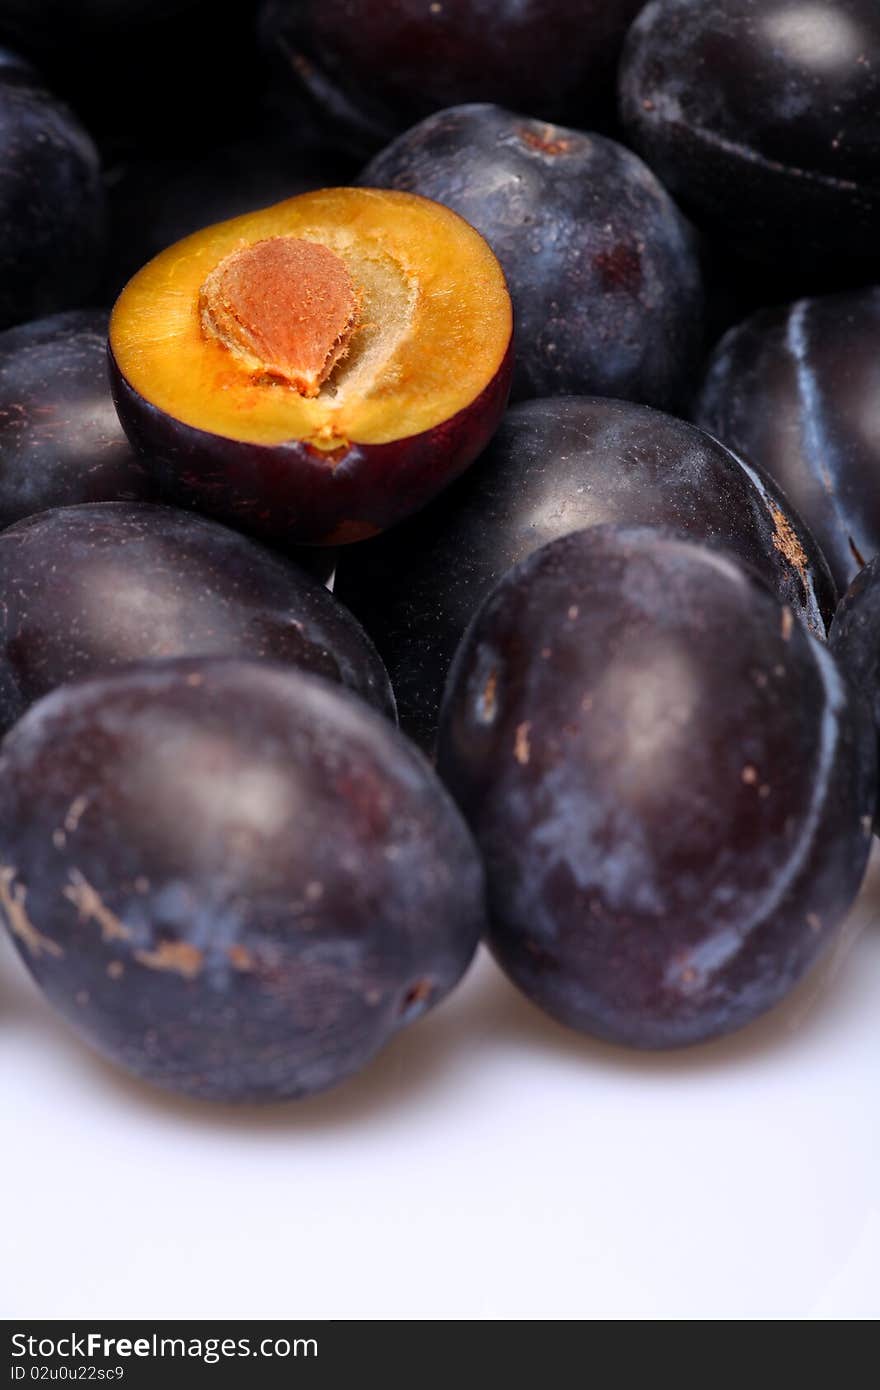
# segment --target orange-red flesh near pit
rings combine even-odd
[[[256,371],[293,386],[304,397],[313,398],[347,350],[359,315],[355,286],[343,259],[323,245],[287,235],[267,238],[230,253],[210,273],[200,289],[201,326]]]

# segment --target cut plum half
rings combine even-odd
[[[337,187],[306,194],[200,231],[164,251],[139,271],[120,294],[110,322],[110,359],[114,397],[125,431],[169,498],[265,536],[310,544],[338,544],[373,535],[420,508],[466,468],[486,446],[506,406],[512,368],[512,310],[503,273],[487,243],[469,224],[447,208],[413,194]]]

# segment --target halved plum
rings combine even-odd
[[[167,496],[264,536],[309,544],[339,544],[375,534],[420,508],[466,468],[488,443],[506,405],[512,367],[512,311],[502,269],[484,239],[451,210],[413,194],[339,187],[310,193],[200,231],[158,255],[131,280],[114,307],[110,330],[111,377],[120,420]]]

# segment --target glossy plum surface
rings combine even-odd
[[[880,735],[880,555],[864,567],[856,576],[837,609],[829,636],[829,645],[842,666],[870,703],[876,727]]]
[[[729,549],[756,568],[817,634],[823,635],[837,604],[834,586],[818,548],[776,488],[695,427],[645,407],[609,400],[574,397],[525,402],[509,410],[489,449],[468,474],[431,508],[381,538],[342,552],[337,569],[335,591],[356,612],[376,642],[392,674],[403,728],[426,747],[432,746],[445,674],[465,627],[484,598],[509,567],[540,546],[572,530],[603,523],[665,525]]]
[[[445,0],[441,5],[412,0],[267,0],[262,9],[261,27],[266,48],[273,55],[279,79],[306,109],[317,109],[327,125],[362,146],[379,145],[417,119],[440,108],[482,99],[516,107],[543,119],[568,121],[579,125],[607,115],[612,107],[616,63],[626,28],[645,0]]]
[[[40,77],[25,64],[0,54],[0,147],[4,151],[0,171],[0,224],[4,229],[0,250],[0,329],[83,302],[97,281],[104,247],[104,199],[99,158],[92,140],[68,107],[46,90]]]
[[[621,110],[627,133],[650,165],[700,222],[750,258],[813,269],[853,256],[877,266],[880,221],[880,7],[872,0],[671,0],[651,0],[630,30],[621,66]]]
[[[607,1040],[648,1049],[691,1044],[739,1028],[783,998],[835,935],[859,888],[868,855],[876,787],[875,738],[867,707],[845,683],[833,658],[752,574],[724,555],[664,531],[602,527],[561,538],[510,571],[484,605],[460,648],[448,684],[440,731],[438,767],[474,830],[488,870],[492,951],[520,989],[556,1019]]]
[[[880,289],[872,288],[800,301],[786,306],[763,309],[727,333],[713,354],[694,416],[701,425],[770,473],[801,513],[823,549],[841,592],[880,547],[880,316]]]
[[[100,675],[126,664],[177,656],[231,656],[290,664],[344,685],[393,719],[394,700],[383,664],[358,623],[318,580],[250,540],[204,518],[150,504],[103,503],[46,511],[0,533],[0,728],[7,729],[35,700],[67,681]]]
[[[114,501],[149,497],[153,488],[125,436],[112,403],[106,364],[107,313],[96,310],[71,310],[0,333],[0,527],[49,508],[85,502]]]
[[[28,713],[5,742],[0,769],[0,898],[15,944],[51,1002],[94,1048],[141,1078],[190,1095],[217,1100],[266,1100],[300,1096],[333,1085],[368,1062],[394,1032],[443,997],[462,975],[474,952],[483,923],[483,883],[479,860],[461,816],[426,763],[388,723],[349,694],[302,672],[245,662],[162,662],[56,691]]]
[[[703,294],[696,244],[690,227],[648,168],[625,147],[603,137],[545,124],[493,105],[475,104],[437,112],[402,135],[366,165],[360,183],[418,193],[450,206],[479,230],[493,248],[505,271],[516,315],[515,397],[583,392],[633,399],[664,408],[681,401],[691,389],[702,344]]]

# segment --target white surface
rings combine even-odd
[[[5,1124],[0,1313],[8,1317],[574,1317],[875,1318],[880,1312],[880,881],[876,868],[840,950],[786,1005],[736,1038],[677,1055],[638,1056],[581,1040],[554,1025],[518,997],[486,957],[445,1007],[397,1039],[367,1074],[324,1098],[272,1110],[220,1111],[163,1098],[96,1061],[49,1013],[8,948],[0,951],[0,1066]]]

